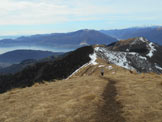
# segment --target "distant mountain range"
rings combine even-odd
[[[123,29],[107,30],[103,30],[99,31],[101,32],[108,35],[120,40],[123,39],[125,39],[137,37],[144,37],[153,42],[162,45],[162,26],[153,26],[151,27],[141,27],[131,28]]]
[[[84,46],[96,44],[105,44],[107,45],[118,40],[131,38],[138,37],[144,37],[153,42],[158,44],[162,45],[162,27],[160,26],[154,26],[150,27],[140,27],[123,29],[107,30],[95,31],[97,30],[87,30],[89,29],[79,30],[74,32],[64,33],[41,34],[40,34],[29,36],[23,36],[16,38],[9,39],[4,39],[0,40],[0,49],[3,48],[7,48],[5,49],[12,47],[12,48],[23,47],[23,49],[31,49],[36,48],[42,50],[42,48],[47,50],[56,51],[70,51],[78,48]]]
[[[19,63],[25,60],[29,59],[33,59],[37,60],[51,56],[56,55],[54,56],[59,55],[63,53],[57,52],[44,51],[36,50],[15,50],[13,51],[7,52],[3,54],[0,55],[0,63],[5,63],[12,64]]]
[[[115,41],[118,41],[114,38],[112,38],[112,37],[95,30],[91,30],[85,29],[87,30],[81,30],[74,32],[66,33],[62,33],[44,34],[28,36],[23,36],[16,39],[6,39],[0,40],[0,47],[21,47],[33,47],[31,46],[38,47],[50,48],[54,49],[55,48],[60,50],[61,49],[68,49],[70,50],[75,49],[79,47],[87,45],[100,44],[109,44]]]
[[[13,36],[7,35],[9,36],[0,36],[0,40],[5,39],[15,39],[21,36],[16,35],[18,36]]]
[[[2,56],[4,57],[3,61],[5,60],[10,62],[8,63],[0,63],[1,64],[2,64],[0,68],[0,75],[11,74],[13,74],[19,72],[28,66],[31,66],[35,64],[36,63],[48,62],[53,61],[56,59],[60,58],[68,54],[69,53],[55,52],[44,51],[32,50],[15,50],[17,51],[13,51],[3,54]],[[17,57],[17,59],[15,58],[13,58],[13,57]],[[8,57],[11,56],[12,58],[10,58]]]
[[[4,67],[0,68],[0,73],[1,75],[4,74],[2,75],[9,74],[13,74],[17,72],[19,72],[25,68],[26,67],[32,65],[38,61],[33,59],[32,59],[29,59],[25,60],[18,64],[14,64]]]

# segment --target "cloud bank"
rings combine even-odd
[[[121,22],[130,23],[132,22],[139,24],[139,22],[144,23],[145,25],[145,21],[151,22],[154,21],[156,22],[152,24],[159,24],[160,21],[162,21],[161,12],[162,14],[162,1],[160,0],[138,0],[134,1],[126,0],[1,0],[0,9],[0,26],[21,25],[33,25],[52,24],[69,23],[78,22],[82,22],[88,25],[87,21],[101,21],[108,22],[104,24],[109,24],[113,25],[117,24],[120,28],[121,24],[118,23]],[[2,31],[0,28],[0,32]]]

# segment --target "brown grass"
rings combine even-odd
[[[70,80],[66,80],[54,82],[55,83],[37,84],[33,86],[33,87],[21,89],[16,89],[6,93],[0,95],[0,122],[81,122],[88,121],[92,122],[96,120],[95,119],[97,108],[103,104],[103,100],[101,96],[103,92],[104,88],[108,82],[108,81],[98,79],[100,78],[89,76],[85,76],[87,77],[78,78],[74,78]]]
[[[68,80],[63,80],[49,83],[45,82],[42,84],[35,84],[34,86],[21,89],[15,89],[0,95],[0,122],[125,122],[162,122],[162,75],[158,75],[153,73],[147,74],[138,74],[135,72],[131,72],[129,71],[114,65],[111,65],[114,68],[109,71],[108,66],[110,65],[100,59],[97,60],[101,64],[94,66],[88,66],[83,68]],[[97,66],[99,66],[100,65],[105,65],[105,76],[103,77],[100,76],[100,72],[101,68]]]
[[[117,83],[116,88],[117,86],[118,93],[117,100],[119,100],[122,104],[124,106],[123,109],[124,112],[123,115],[128,122],[161,122],[162,120],[162,95],[162,87],[160,84],[162,80],[162,76],[161,75],[157,75],[152,73],[148,74],[143,74],[133,75],[131,74],[129,75],[125,73],[121,73],[115,77],[113,78],[115,79]]]

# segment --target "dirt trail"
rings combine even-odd
[[[123,106],[122,106],[120,102],[116,101],[116,97],[117,93],[116,86],[115,88],[116,81],[115,81],[112,79],[104,77],[99,77],[102,79],[109,81],[109,82],[106,87],[102,95],[104,100],[104,104],[99,110],[99,119],[96,121],[100,122],[101,118],[104,122],[125,122],[125,120],[122,116],[122,114],[121,116]]]

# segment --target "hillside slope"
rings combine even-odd
[[[135,72],[131,72],[125,69],[112,64],[108,64],[108,63],[101,59],[97,59],[97,65],[88,65],[81,68],[76,72],[72,76],[65,80],[57,80],[57,82],[44,82],[44,84],[38,84],[38,83],[31,87],[27,87],[22,89],[16,89],[12,90],[0,95],[0,121],[5,122],[36,122],[34,121],[43,122],[108,122],[145,122],[143,121],[152,122],[162,122],[162,95],[162,75],[152,74],[154,73],[146,74],[138,74]],[[100,71],[104,67],[105,73],[104,77],[100,76]]]
[[[0,74],[3,75],[1,74],[5,75],[10,74],[14,74],[14,73],[22,71],[25,67],[33,65],[37,62],[39,61],[32,59],[28,59],[26,60],[25,60],[18,64],[14,64],[10,66],[5,67],[0,69]]]
[[[10,51],[0,55],[0,62],[11,63],[9,64],[19,63],[25,60],[29,59],[33,59],[38,60],[43,58],[47,58],[47,57],[56,55],[56,56],[61,54],[63,53],[57,52],[44,51],[38,50],[13,50],[15,51]]]
[[[56,79],[62,79],[66,78],[70,75],[76,70],[83,65],[90,61],[92,59],[88,56],[91,54],[93,54],[94,51],[92,46],[87,46],[78,49],[74,51],[70,52],[61,58],[59,57],[55,60],[47,60],[30,65],[26,67],[23,70],[12,75],[4,75],[0,76],[0,93],[5,92],[11,89],[21,87],[31,86],[35,83],[37,82],[41,82],[45,80],[50,82],[51,80]]]

